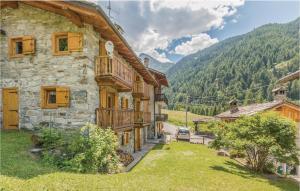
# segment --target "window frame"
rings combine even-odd
[[[44,109],[56,109],[60,107],[69,107],[70,101],[68,97],[68,102],[66,106],[62,106],[58,101],[58,97],[57,99],[58,94],[58,92],[57,94],[59,88],[68,88],[68,92],[70,92],[70,91],[69,87],[63,86],[41,86],[41,93],[40,91],[41,99],[41,108]],[[55,91],[56,92],[55,97],[56,95],[55,102],[57,103],[49,103],[49,95],[51,91]]]
[[[9,46],[8,51],[10,51],[9,56],[10,54],[10,58],[17,58],[24,57],[23,48],[23,38],[22,36],[19,36],[15,37],[11,37],[9,40]],[[22,53],[20,54],[16,54],[16,46],[17,42],[22,42]]]
[[[58,33],[53,33],[52,39],[53,55],[68,55],[72,53],[69,50],[68,36],[68,32],[56,32]],[[59,39],[63,39],[61,38],[66,38],[67,40],[68,45],[67,43],[68,50],[66,51],[59,51]]]

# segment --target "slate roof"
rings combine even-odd
[[[220,114],[216,115],[216,117],[221,118],[238,118],[242,116],[243,115],[253,115],[259,112],[261,112],[275,107],[280,105],[284,103],[286,101],[280,100],[275,100],[271,102],[257,104],[253,104],[245,106],[239,106],[237,111],[233,113],[229,110]]]

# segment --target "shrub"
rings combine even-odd
[[[258,114],[251,116],[245,116],[231,123],[221,123],[218,125],[212,125],[215,131],[216,137],[211,146],[218,148],[225,147],[245,153],[247,162],[253,170],[262,172],[265,168],[267,164],[273,160],[286,163],[289,165],[299,164],[297,156],[297,149],[295,141],[296,136],[295,123],[287,118],[283,117],[276,113],[270,112],[268,113]]]
[[[50,130],[43,130],[42,133],[43,147],[46,149],[43,153],[43,159],[45,162],[53,164],[60,168],[65,170],[69,170],[79,172],[88,172],[93,173],[97,172],[102,173],[112,173],[118,170],[119,159],[117,155],[116,150],[118,143],[117,138],[114,133],[111,129],[102,129],[95,125],[91,124],[87,124],[79,131],[70,133],[65,136],[58,130],[51,129],[51,133],[49,132]]]

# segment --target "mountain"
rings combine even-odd
[[[142,53],[138,56],[142,59],[145,59],[143,58],[148,57],[150,62],[149,67],[153,69],[157,70],[164,73],[171,67],[175,64],[174,63],[168,62],[161,62],[147,54],[143,53]]]
[[[183,58],[167,71],[167,76],[171,86],[165,92],[169,98],[169,107],[172,109],[179,109],[183,108],[188,96],[190,96],[189,102],[191,102],[188,109],[195,113],[209,115],[214,115],[222,111],[227,109],[228,101],[234,98],[239,100],[239,104],[245,104],[268,101],[273,99],[271,91],[274,87],[276,80],[289,73],[299,69],[299,30],[300,18],[285,24],[268,24],[258,28],[246,34],[227,39],[195,53],[187,56]],[[298,80],[288,84],[288,96],[294,100],[299,100],[300,81]]]

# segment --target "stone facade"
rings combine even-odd
[[[92,26],[86,24],[83,28],[79,28],[64,17],[59,15],[29,6],[20,3],[19,9],[1,9],[1,28],[6,34],[0,36],[1,46],[1,58],[0,62],[1,70],[1,79],[0,83],[1,87],[17,87],[19,91],[19,113],[20,117],[19,124],[19,128],[24,128],[31,129],[40,123],[47,124],[51,123],[52,125],[62,127],[77,127],[81,126],[87,122],[95,123],[95,110],[99,104],[98,86],[94,78],[94,56],[99,54],[99,34],[94,31]],[[53,56],[51,37],[54,32],[83,32],[83,52],[74,52],[69,55],[59,56]],[[52,109],[41,109],[40,104],[40,96],[41,86],[51,86],[59,85],[68,86],[70,89],[70,107],[66,108]],[[20,58],[8,58],[8,37],[23,36],[25,35],[32,35],[36,40],[36,49],[34,55],[26,55]],[[1,119],[3,114],[0,113]]]

